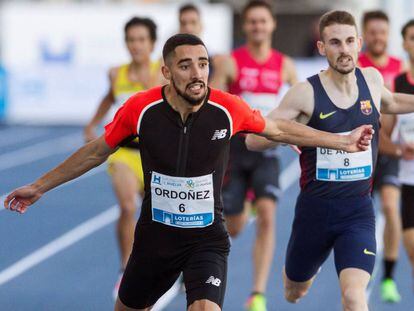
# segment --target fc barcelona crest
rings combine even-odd
[[[370,115],[372,112],[372,106],[370,100],[362,100],[364,101],[360,101],[360,108],[362,113],[366,115]]]

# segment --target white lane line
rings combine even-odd
[[[73,183],[77,182],[81,180],[95,175],[102,172],[106,169],[106,164],[103,164],[98,167],[77,178],[68,182],[64,183],[55,189],[59,189],[67,186]],[[0,195],[0,212],[7,209],[4,208],[3,202],[8,194],[9,193],[7,193]]]
[[[119,210],[117,206],[115,205],[98,215],[79,225],[73,229],[23,258],[4,270],[0,272],[0,286],[15,278],[28,270],[61,251],[109,224],[113,222],[118,218]]]
[[[385,224],[385,220],[383,215],[381,211],[379,211],[376,215],[376,233],[377,249],[374,268],[369,285],[368,286],[366,292],[368,304],[369,304],[373,288],[374,288],[375,283],[375,279],[378,273],[381,264],[383,249],[383,233]]]
[[[27,130],[21,133],[20,133],[13,135],[2,135],[0,132],[0,147],[11,145],[21,144],[36,138],[50,132],[50,130],[47,130],[43,129],[41,130],[34,130],[36,131],[31,130]]]
[[[45,158],[58,154],[67,152],[72,150],[78,146],[82,145],[82,138],[79,132],[75,134],[72,134],[45,141],[26,147],[11,152],[5,153],[0,155],[0,171],[36,161]]]

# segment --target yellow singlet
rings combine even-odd
[[[108,173],[112,175],[112,167],[114,163],[123,163],[129,167],[137,178],[139,186],[139,190],[143,190],[144,182],[141,160],[139,151],[135,149],[125,147],[121,147],[108,158]],[[131,96],[137,92],[145,90],[143,83],[130,81],[128,77],[128,72],[129,64],[126,64],[119,67],[113,87],[113,92],[115,99],[115,104],[117,109]],[[159,62],[151,62],[151,76],[155,71],[159,69]]]

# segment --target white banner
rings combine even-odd
[[[108,87],[107,72],[109,68],[130,61],[124,43],[124,25],[132,16],[151,17],[157,25],[158,42],[152,58],[159,59],[164,41],[178,30],[178,5],[168,4],[113,4],[109,5],[65,3],[59,4],[45,3],[39,4],[24,3],[20,4],[5,4],[0,9],[0,33],[3,63],[9,74],[9,97],[6,117],[9,122],[60,124],[81,124],[86,122],[92,115]],[[221,4],[200,6],[204,28],[203,38],[209,50],[215,53],[229,53],[232,43],[232,11],[226,6]]]

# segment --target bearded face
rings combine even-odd
[[[326,27],[323,31],[322,41],[318,41],[318,47],[320,54],[326,56],[329,66],[334,70],[342,74],[347,74],[353,71],[356,65],[358,57],[358,54],[361,48],[361,40],[357,36],[356,27],[352,25],[334,24]]]

